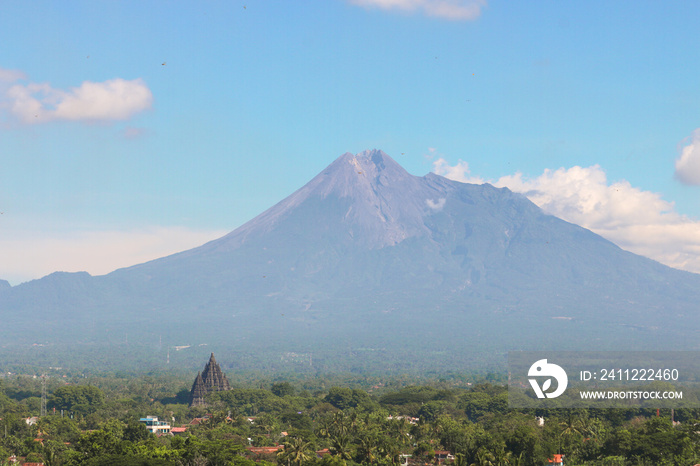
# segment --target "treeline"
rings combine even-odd
[[[228,358],[221,357],[219,362],[225,373],[256,374],[261,377],[297,374],[307,379],[330,374],[353,373],[359,375],[371,374],[394,377],[409,375],[413,377],[458,377],[463,375],[459,368],[469,367],[471,371],[479,370],[484,376],[490,373],[506,373],[508,354],[502,349],[479,347],[479,351],[466,349],[461,350],[440,339],[421,342],[420,348],[412,344],[387,341],[398,337],[389,335],[381,339],[383,347],[364,346],[360,341],[339,349],[335,341],[322,341],[302,345],[264,339],[233,340],[230,345],[200,343],[192,337],[182,338],[154,335],[140,335],[123,333],[124,343],[108,343],[104,338],[96,336],[92,342],[77,341],[73,344],[43,342],[8,344],[4,340],[0,346],[0,369],[4,372],[41,375],[49,368],[61,368],[53,372],[74,376],[78,375],[103,376],[116,373],[139,375],[145,372],[178,371],[197,372],[212,352],[218,355],[236,355]]]
[[[508,408],[506,387],[468,376],[413,385],[404,378],[383,380],[342,375],[286,381],[250,378],[232,390],[209,395],[207,408],[188,408],[189,379],[179,375],[154,374],[137,377],[81,377],[69,380],[45,379],[48,414],[29,424],[26,419],[39,414],[41,407],[42,378],[16,376],[0,380],[0,464],[12,455],[48,465],[246,465],[261,464],[336,466],[420,464],[435,463],[449,451],[449,464],[464,465],[544,465],[556,454],[564,454],[566,465],[693,465],[700,461],[700,410],[679,410],[674,413],[675,426],[668,410],[614,409],[520,410]],[[175,426],[189,426],[183,436],[154,436],[137,419],[153,414]],[[252,448],[281,445],[283,449],[256,450]]]

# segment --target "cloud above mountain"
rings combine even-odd
[[[675,164],[675,175],[678,180],[685,184],[691,185],[700,186],[700,127],[693,132],[693,134],[684,142],[688,143],[681,149],[681,153]]]
[[[2,107],[8,114],[25,124],[35,124],[61,120],[86,122],[97,121],[126,120],[152,107],[153,96],[151,91],[142,79],[128,80],[117,78],[101,82],[84,81],[80,86],[66,90],[53,88],[50,83],[23,82],[27,78],[22,72],[14,70],[0,70],[0,81],[4,82],[0,88]]]
[[[348,0],[351,4],[367,8],[376,8],[389,11],[395,11],[407,13],[417,13],[436,18],[458,21],[468,21],[477,19],[481,14],[482,8],[486,5],[486,1],[474,0]]]
[[[577,166],[554,170],[546,169],[542,175],[528,180],[520,173],[503,177],[490,183],[498,187],[504,187],[523,194],[546,212],[589,229],[627,250],[656,260],[672,267],[700,273],[700,222],[684,216],[675,211],[674,204],[661,198],[660,194],[642,190],[633,186],[625,180],[609,183],[603,169],[597,165],[585,168]],[[470,175],[467,163],[462,161],[452,167],[442,158],[433,162],[434,172],[457,181],[478,183],[480,179]]]
[[[468,163],[458,159],[457,165],[452,166],[443,158],[441,157],[433,162],[433,172],[449,179],[466,183],[479,184],[486,183],[482,178],[471,176]]]

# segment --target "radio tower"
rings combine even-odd
[[[40,414],[42,417],[46,415],[47,399],[46,380],[46,376],[44,373],[41,377],[42,381],[41,403],[41,412]]]

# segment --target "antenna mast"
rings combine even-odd
[[[43,416],[42,417],[46,415],[47,405],[47,400],[46,377],[46,373],[41,376],[42,381],[41,383],[42,387],[41,396],[41,407],[40,416]]]

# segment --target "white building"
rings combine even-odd
[[[171,427],[169,423],[165,421],[159,421],[158,417],[154,416],[146,416],[148,417],[139,419],[139,423],[140,422],[146,425],[147,430],[152,433],[157,434],[169,434],[171,431]]]

